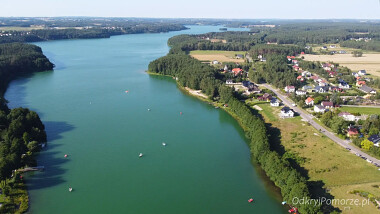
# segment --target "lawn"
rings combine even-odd
[[[376,108],[362,107],[350,107],[344,106],[339,109],[342,111],[344,111],[352,113],[358,113],[367,115],[376,114],[380,114],[380,108]]]
[[[244,62],[244,59],[236,59],[235,56],[237,54],[241,54],[243,55],[247,52],[241,51],[216,51],[204,50],[206,51],[200,50],[196,50],[198,51],[191,51],[190,54],[193,57],[201,61],[211,61],[216,60],[220,62]]]
[[[348,191],[355,190],[366,190],[380,197],[380,191],[370,187],[375,184],[380,185],[380,172],[377,168],[351,153],[335,143],[320,133],[306,122],[302,121],[300,117],[285,119],[280,119],[275,112],[259,111],[262,115],[267,123],[271,124],[270,134],[274,137],[270,142],[276,145],[276,141],[280,139],[282,145],[287,153],[291,155],[301,167],[307,170],[310,182],[319,183],[336,199],[340,199],[363,198],[348,193]],[[376,213],[377,209],[372,205],[361,207],[350,206],[350,211],[344,211],[344,206],[337,206],[345,213]],[[277,109],[263,104],[259,104],[263,109],[272,110]],[[315,188],[315,194],[320,195],[317,191],[321,188]],[[272,120],[274,116],[277,120]]]

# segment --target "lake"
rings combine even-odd
[[[235,120],[225,112],[180,91],[172,78],[159,76],[150,76],[145,73],[149,62],[168,53],[167,40],[174,35],[183,34],[194,34],[218,31],[221,26],[191,26],[189,30],[176,32],[153,34],[141,34],[114,36],[108,39],[66,40],[35,43],[56,66],[55,71],[42,72],[12,81],[5,95],[11,108],[22,106],[37,111],[46,127],[48,138],[48,146],[38,155],[38,164],[46,167],[45,171],[28,175],[26,179],[30,195],[30,213],[123,213],[188,214],[201,213],[207,214],[258,213],[284,213],[281,203],[275,199],[274,192],[265,187],[265,182],[251,164],[250,153],[243,131]],[[254,203],[248,203],[248,198],[254,198]],[[139,158],[139,153],[144,153],[143,157]],[[73,188],[72,192],[68,191],[69,187]]]

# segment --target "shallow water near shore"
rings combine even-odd
[[[179,213],[226,213],[284,213],[281,204],[266,187],[252,165],[250,159],[250,154],[243,131],[235,120],[225,112],[185,94],[178,89],[174,80],[168,77],[156,76],[149,76],[145,72],[150,61],[165,55],[169,50],[166,40],[175,35],[204,33],[219,30],[220,26],[190,26],[191,30],[156,34],[142,34],[115,36],[108,39],[67,40],[36,43],[56,66],[55,70],[17,79],[11,83],[5,95],[10,107],[27,107],[38,112],[46,127],[49,144],[38,157],[39,165],[45,166],[46,171],[28,175],[26,179],[30,195],[30,213],[154,213],[158,214]],[[248,198],[254,198],[254,203],[248,203]],[[139,158],[139,153],[144,153],[143,157]],[[69,193],[69,187],[74,189]]]

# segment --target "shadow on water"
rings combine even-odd
[[[67,163],[68,159],[61,158],[57,158],[60,153],[58,148],[63,145],[61,143],[53,142],[62,138],[62,133],[72,131],[75,127],[65,122],[49,121],[44,121],[45,128],[48,136],[48,143],[46,149],[43,149],[39,155],[38,160],[38,165],[42,165],[46,169],[42,172],[36,173],[31,176],[28,176],[27,183],[29,190],[35,190],[40,189],[47,188],[61,184],[66,181],[61,177],[67,170],[62,168],[62,164]]]
[[[44,55],[47,56],[50,61],[55,65],[54,70],[62,70],[66,68],[67,68],[63,61],[60,61],[57,56],[53,52],[45,51],[44,50]]]

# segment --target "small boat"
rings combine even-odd
[[[143,153],[141,153],[140,152],[139,157],[142,157],[143,155]]]
[[[251,197],[248,201],[249,203],[253,202],[253,199]]]
[[[147,110],[150,111],[150,109]]]
[[[161,144],[164,146],[166,146],[166,143],[164,142]]]
[[[72,192],[73,188],[69,187],[69,192]]]
[[[282,205],[284,205],[288,202],[284,201],[283,200]]]

